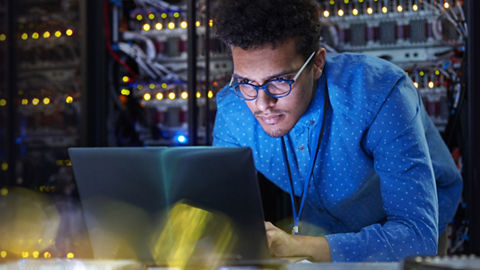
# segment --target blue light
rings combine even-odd
[[[184,135],[178,135],[176,138],[176,140],[180,143],[184,143],[188,140],[187,139]]]

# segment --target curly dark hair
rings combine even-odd
[[[292,38],[297,38],[296,51],[306,58],[314,51],[318,50],[319,46],[320,28],[320,22],[318,16],[318,6],[315,0],[219,0],[216,1],[213,14],[214,24],[214,29],[216,36],[228,45],[238,46],[244,49],[254,49],[269,44],[274,48],[278,45]]]

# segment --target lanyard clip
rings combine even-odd
[[[299,233],[299,229],[298,225],[294,226],[293,225],[292,231],[292,235],[297,235]]]

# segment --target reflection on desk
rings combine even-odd
[[[55,259],[47,260],[21,259],[23,260],[11,261],[4,264],[0,264],[0,270],[28,270],[32,269],[51,270],[142,270],[146,269],[151,270],[156,270],[177,269],[179,268],[155,267],[151,267],[145,268],[145,266],[139,262],[123,260],[105,260]],[[339,270],[402,270],[401,263],[321,263],[299,262],[279,266],[277,269],[307,270],[312,269]],[[218,268],[221,270],[233,270],[266,269],[274,269],[272,268],[256,266],[226,266]]]

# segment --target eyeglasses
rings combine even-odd
[[[250,101],[255,100],[258,96],[258,92],[261,88],[269,96],[276,99],[285,97],[289,95],[292,89],[292,86],[298,78],[309,63],[315,54],[315,52],[313,52],[298,71],[291,81],[289,80],[280,78],[271,80],[267,82],[262,85],[258,86],[248,83],[239,82],[234,83],[234,77],[232,76],[229,86],[233,87],[234,91],[238,97],[244,100]]]

